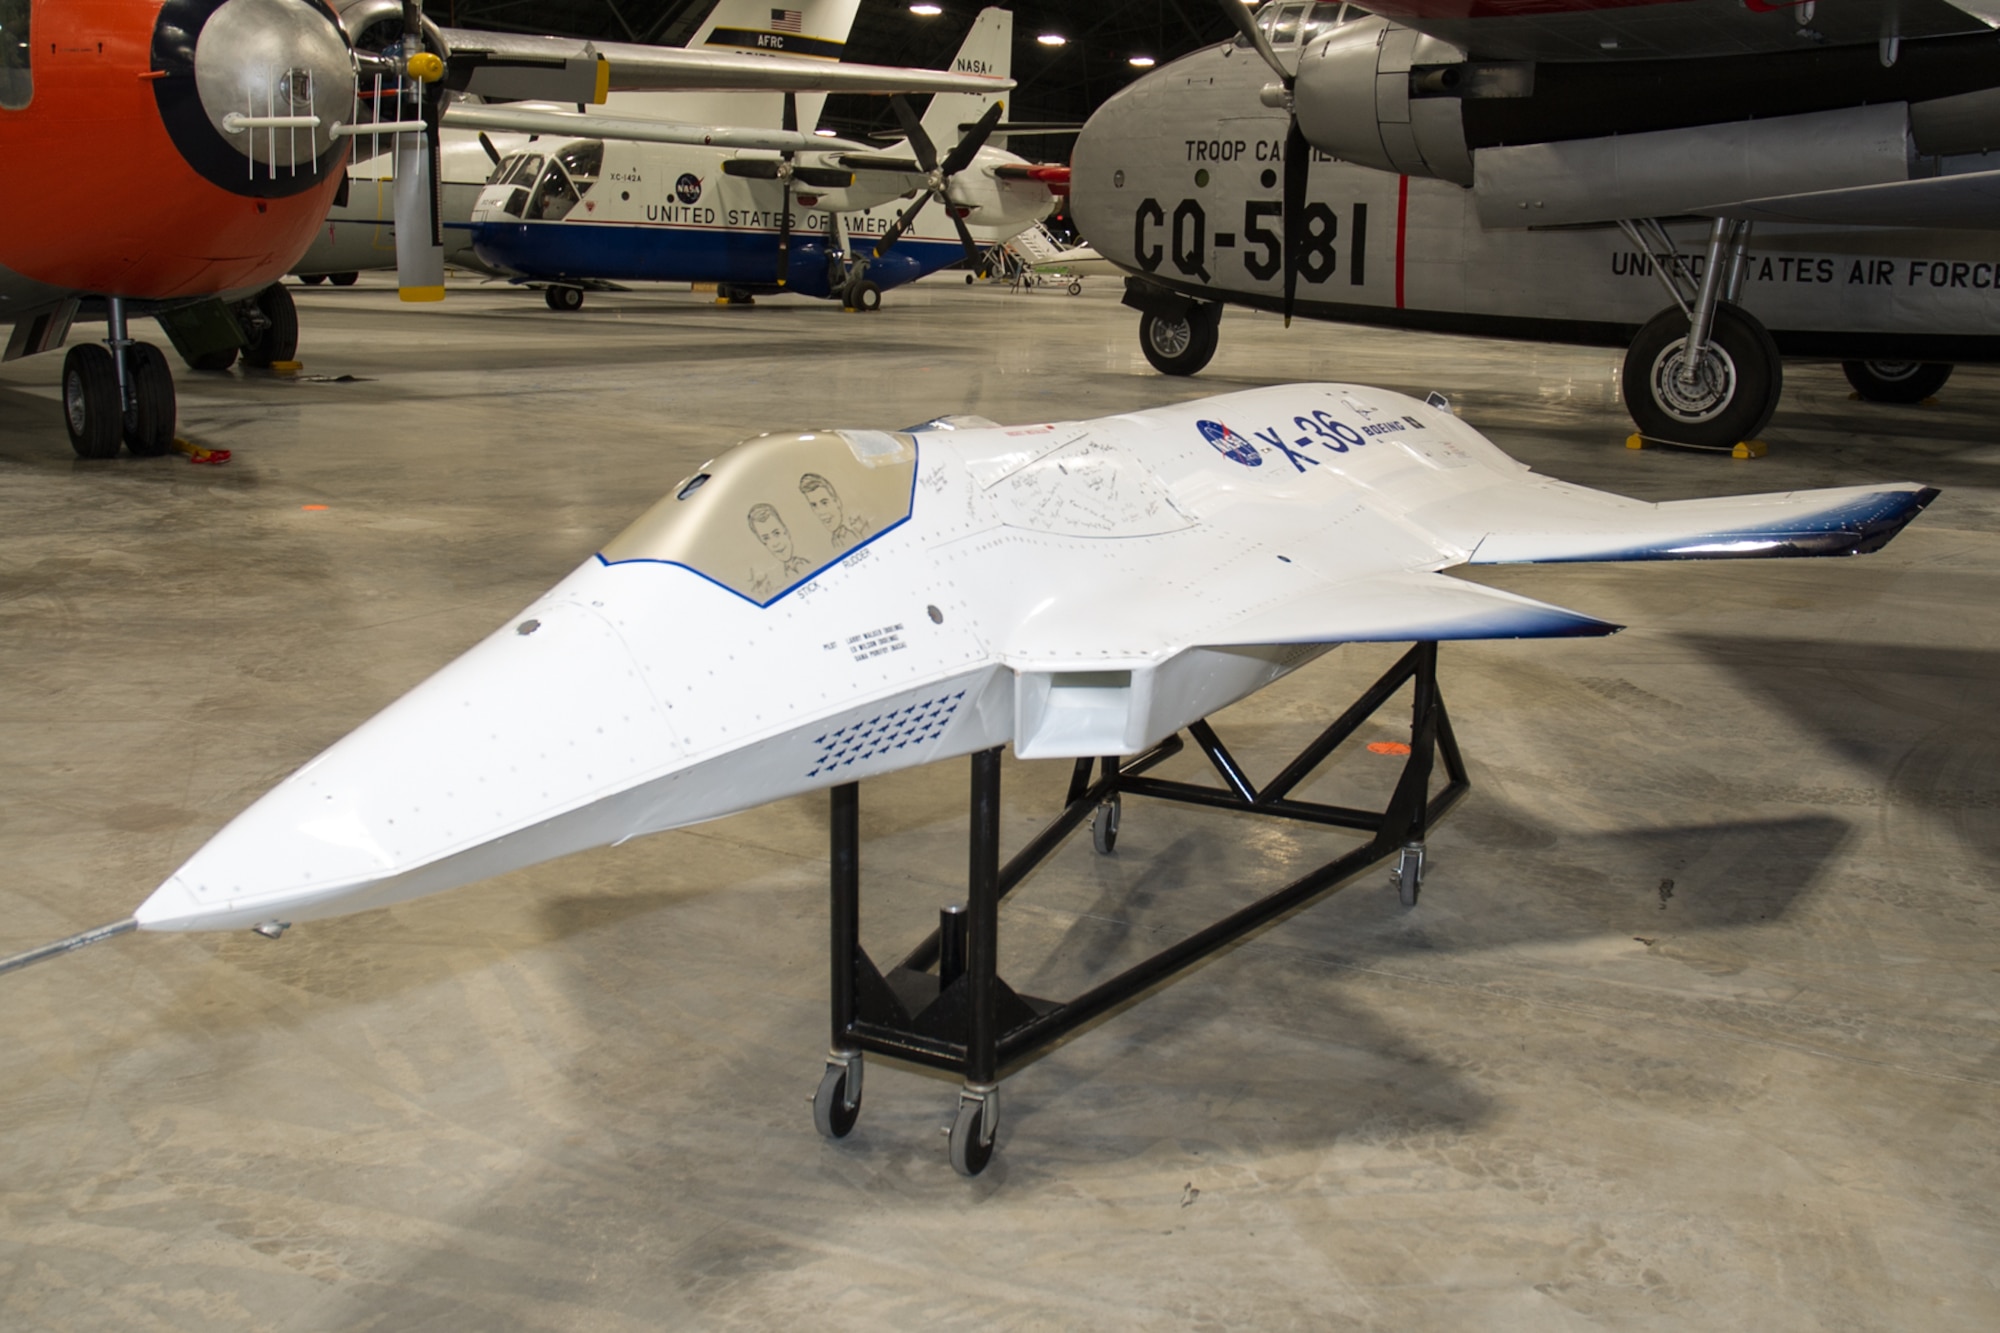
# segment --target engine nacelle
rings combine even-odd
[[[1467,59],[1463,50],[1375,16],[1344,23],[1301,53],[1293,91],[1301,132],[1317,147],[1343,160],[1395,173],[1443,179],[1468,186],[1473,183],[1473,166],[1462,123],[1458,67]]]

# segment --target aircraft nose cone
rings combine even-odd
[[[167,76],[154,83],[162,119],[181,154],[214,184],[238,193],[260,196],[284,195],[307,189],[321,181],[343,146],[330,135],[334,124],[351,119],[355,89],[354,62],[343,34],[330,16],[301,0],[172,0],[163,7],[154,33],[153,68]],[[244,119],[317,117],[317,125],[246,127]]]
[[[232,821],[158,889],[135,913],[142,929],[158,930],[232,929],[276,918],[294,922],[398,901],[483,877],[495,844],[518,865],[571,849],[552,844],[525,858],[504,843],[550,819],[628,787],[670,763],[680,751],[674,730],[618,632],[597,610],[576,601],[545,599],[289,777]],[[592,828],[580,846],[622,835]]]

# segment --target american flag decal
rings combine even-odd
[[[792,33],[802,33],[803,12],[795,9],[781,9],[773,8],[771,12],[770,26],[773,31]]]

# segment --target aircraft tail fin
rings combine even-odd
[[[743,54],[807,56],[838,62],[841,58],[861,0],[790,0],[789,7],[775,8],[758,0],[719,0],[686,43],[687,50]],[[606,109],[612,113],[696,123],[779,129],[782,119],[783,94],[760,92],[613,92]],[[799,128],[809,131],[817,125],[827,94],[802,92],[796,96]]]
[[[1790,557],[1868,553],[1886,544],[1939,494],[1936,489],[1907,482],[1782,493],[1755,494],[1649,504],[1539,478],[1534,492],[1509,509],[1509,530],[1480,529],[1475,513],[1424,515],[1421,520],[1451,531],[1471,550],[1470,564]]]
[[[1001,78],[1011,77],[1011,58],[1013,34],[1013,16],[1010,10],[994,7],[981,10],[950,68],[953,73],[986,75]],[[942,158],[965,135],[959,126],[977,121],[995,100],[1004,100],[1004,94],[939,94],[934,95],[920,122]]]

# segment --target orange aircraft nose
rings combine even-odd
[[[172,299],[254,289],[280,277],[306,248],[329,207],[343,171],[348,142],[330,132],[353,115],[355,74],[348,43],[331,9],[315,0],[98,0],[91,4],[36,6],[32,96],[25,107],[0,114],[0,189],[19,205],[0,209],[0,267],[60,290],[148,299]]]

